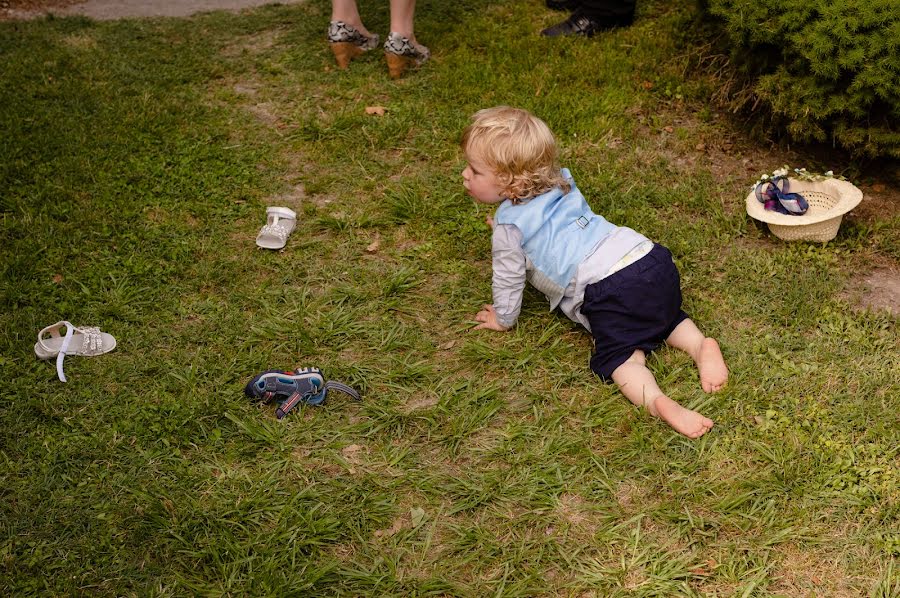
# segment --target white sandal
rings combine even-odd
[[[113,350],[117,344],[115,338],[95,327],[77,327],[66,321],[60,321],[41,330],[34,348],[37,357],[41,359],[50,359],[56,356],[56,362],[58,377],[63,382],[67,382],[63,370],[63,362],[65,355],[97,356]],[[65,326],[66,331],[64,337],[60,333]]]
[[[286,244],[287,238],[293,230],[296,224],[296,213],[291,209],[284,207],[270,207],[266,209],[267,217],[267,224],[262,227],[256,239],[256,244],[260,247],[268,249],[282,249]]]

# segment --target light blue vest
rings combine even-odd
[[[593,213],[582,194],[576,187],[568,169],[562,169],[562,173],[571,186],[571,190],[567,195],[557,188],[519,204],[514,204],[509,200],[502,201],[496,212],[495,223],[515,225],[521,232],[523,250],[537,270],[561,289],[565,289],[574,276],[578,266],[598,243],[617,228],[602,217]]]

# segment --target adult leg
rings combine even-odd
[[[385,43],[385,54],[388,66],[390,77],[395,79],[401,77],[408,67],[419,66],[430,58],[430,52],[428,48],[416,41],[414,29],[415,0],[390,0],[391,14],[391,31]]]
[[[580,6],[580,0],[545,0],[545,3],[548,8],[552,10],[567,11],[574,11]]]
[[[398,33],[407,38],[413,43],[417,43],[414,32],[414,17],[416,0],[390,0],[390,18],[391,22],[390,27],[391,32]]]
[[[692,410],[686,408],[662,393],[653,375],[646,366],[644,351],[637,350],[612,373],[612,378],[622,392],[633,404],[646,407],[651,414],[664,420],[675,430],[690,438],[699,438],[713,427],[713,421]]]
[[[367,30],[363,24],[357,7],[356,0],[332,0],[332,9],[331,22],[341,21],[354,28],[367,37],[371,37],[371,33]]]
[[[705,392],[710,393],[720,390],[726,383],[728,376],[728,370],[719,346],[715,339],[704,336],[692,320],[686,319],[677,325],[666,341],[669,345],[685,351],[691,356],[698,368],[701,386]]]
[[[585,15],[599,23],[608,27],[621,26],[629,25],[633,22],[635,10],[635,0],[581,0],[579,10]]]

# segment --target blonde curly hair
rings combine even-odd
[[[478,111],[474,114],[471,122],[464,130],[460,144],[462,151],[469,157],[477,158],[490,168],[505,188],[504,197],[516,202],[544,193],[558,186],[566,193],[570,190],[570,185],[562,175],[558,162],[558,152],[554,136],[546,123],[525,110],[506,106],[498,106]]]

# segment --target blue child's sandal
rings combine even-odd
[[[256,376],[248,382],[244,390],[245,394],[250,398],[268,403],[274,399],[278,404],[276,411],[276,418],[281,419],[297,405],[302,402],[313,406],[323,404],[330,389],[342,392],[356,399],[360,399],[360,394],[353,388],[343,383],[335,381],[326,382],[320,368],[311,368],[299,368],[293,371],[268,370]]]

